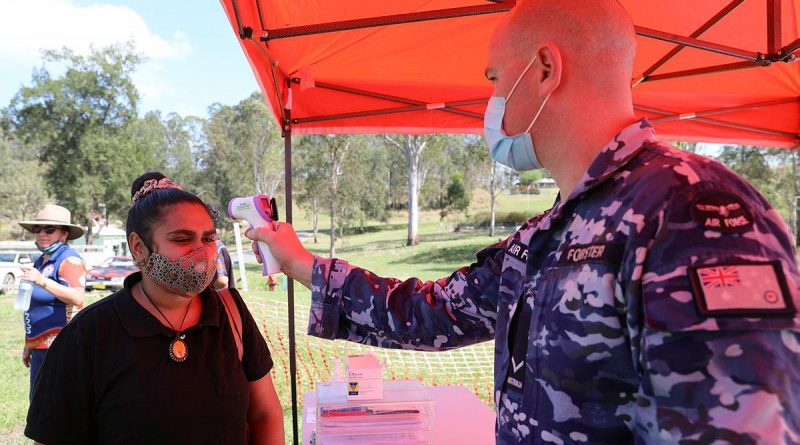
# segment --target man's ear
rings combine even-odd
[[[128,244],[133,258],[136,264],[143,264],[146,260],[150,252],[148,248],[139,234],[133,231],[128,237]]]
[[[559,48],[553,43],[546,43],[541,46],[537,52],[537,59],[536,66],[538,75],[537,80],[539,83],[539,92],[543,97],[548,95],[557,89],[561,81],[563,70],[563,60],[561,56]]]

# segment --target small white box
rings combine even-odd
[[[372,354],[363,354],[359,355],[351,355],[347,357],[347,400],[366,400],[379,399],[383,397],[382,382],[382,366],[377,357]]]

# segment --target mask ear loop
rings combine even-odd
[[[538,56],[534,56],[527,65],[518,78],[505,98],[507,102],[508,101],[513,93],[532,65],[535,61],[537,57]]]
[[[531,129],[534,124],[538,118],[548,100],[549,100],[551,94],[548,94],[543,101],[528,127],[527,126],[526,132],[530,132]]]
[[[153,249],[145,239],[143,236],[137,233],[137,234],[144,245],[148,251],[147,259],[144,261],[140,263],[135,261],[135,264],[140,267],[146,264],[150,259],[151,255],[154,251]]]

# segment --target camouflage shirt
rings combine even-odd
[[[495,339],[495,392],[498,444],[800,444],[800,319],[796,313],[798,274],[794,248],[783,220],[755,189],[716,161],[680,151],[658,141],[650,124],[644,119],[624,129],[598,155],[574,192],[544,213],[530,220],[507,240],[479,251],[475,263],[437,281],[386,279],[337,259],[317,259],[314,266],[309,334],[330,339],[339,338],[389,348],[443,350]]]

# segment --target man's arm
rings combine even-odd
[[[634,432],[646,441],[718,440],[725,443],[800,443],[800,329],[798,314],[798,273],[791,242],[776,212],[754,197],[747,199],[747,189],[741,188],[739,204],[748,208],[752,224],[733,231],[720,233],[692,223],[689,200],[682,196],[666,207],[661,228],[646,256],[641,256],[638,266],[642,267],[641,294],[643,323],[638,355],[642,382],[637,399]],[[714,190],[698,193],[699,199],[716,194]]]
[[[366,270],[350,266],[343,260],[316,258],[303,248],[289,223],[280,223],[276,232],[274,225],[245,232],[248,238],[267,242],[273,255],[288,276],[296,279],[312,290],[312,304],[308,334],[331,339],[339,338],[383,347],[428,350],[445,350],[493,339],[496,318],[498,285],[504,254],[504,242],[482,250],[474,264],[458,270],[445,279],[424,282],[416,278],[404,280],[380,277]]]

